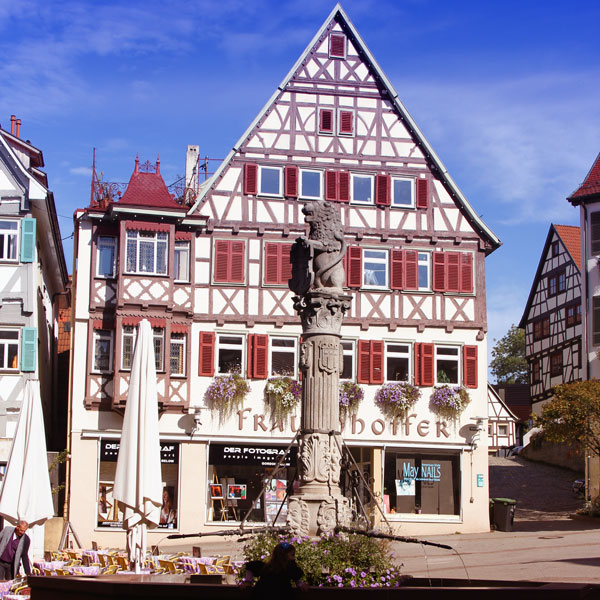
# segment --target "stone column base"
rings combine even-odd
[[[313,537],[320,536],[324,534],[332,533],[337,525],[350,526],[352,515],[348,499],[342,496],[340,492],[333,492],[329,495],[304,493],[301,489],[298,494],[291,497],[288,506],[287,523],[294,535]]]

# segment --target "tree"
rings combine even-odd
[[[536,418],[536,425],[541,426],[544,432],[544,438],[549,441],[561,443],[567,442],[593,454],[600,455],[600,381],[594,379],[587,381],[581,381],[559,385],[554,388],[554,399],[542,406],[542,414]]]
[[[513,324],[505,335],[499,340],[494,339],[495,344],[491,352],[492,358],[490,365],[490,370],[495,377],[498,383],[527,383],[528,379],[528,364],[525,355],[525,331]]]

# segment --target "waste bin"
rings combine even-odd
[[[516,500],[505,498],[493,498],[491,505],[493,508],[492,512],[493,516],[493,522],[495,529],[502,531],[513,531],[514,517],[516,506]]]

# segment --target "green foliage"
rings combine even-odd
[[[495,344],[491,352],[492,358],[490,365],[490,370],[495,377],[498,383],[528,383],[528,364],[525,355],[525,331],[513,324],[505,335],[499,340],[494,339]]]
[[[277,376],[269,379],[265,387],[265,401],[272,423],[286,422],[289,415],[293,413],[301,402],[302,392],[302,385],[296,380],[287,376]]]
[[[67,462],[70,458],[69,450],[65,449],[58,453],[51,463],[48,468],[49,474],[51,474],[59,465]],[[51,491],[52,495],[56,495],[66,487],[65,484],[58,484],[60,485],[52,486]]]
[[[588,381],[579,381],[554,387],[554,398],[542,407],[542,414],[535,419],[537,426],[543,427],[544,437],[548,441],[561,443],[567,442],[582,449],[596,454],[600,453],[600,381],[593,379]]]
[[[256,534],[244,547],[245,560],[269,560],[275,544],[285,541],[292,543],[296,550],[296,561],[304,573],[306,582],[312,586],[361,587],[394,587],[400,585],[403,579],[398,568],[393,566],[387,542],[360,535],[334,534],[315,539],[273,533]]]

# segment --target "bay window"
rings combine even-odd
[[[137,274],[162,275],[166,275],[167,271],[168,241],[168,234],[165,232],[152,232],[132,230],[127,230],[126,259],[126,269],[128,273]]]
[[[93,339],[93,372],[111,372],[112,370],[113,333],[109,330],[94,330]]]
[[[116,274],[117,241],[115,237],[109,236],[99,236],[97,243],[97,258],[96,273],[97,277],[108,278],[114,278]]]
[[[170,371],[171,375],[185,376],[186,343],[186,335],[181,333],[172,333],[170,340]]]
[[[186,241],[176,241],[174,247],[174,280],[177,282],[190,282],[190,243]]]

